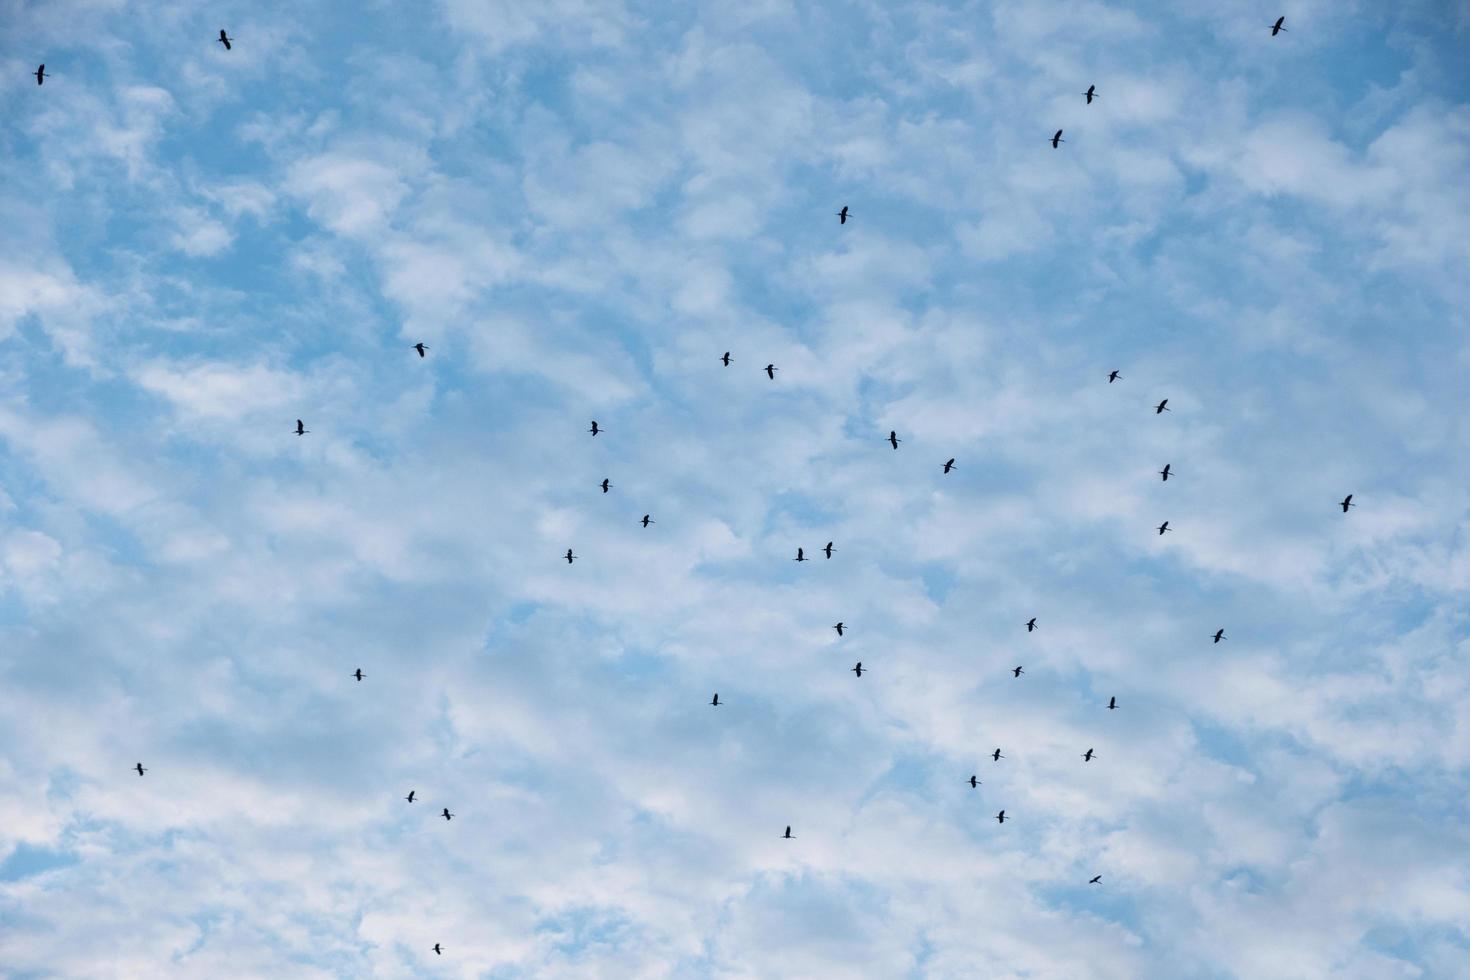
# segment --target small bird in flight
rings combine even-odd
[[[574,555],[572,549],[569,548],[566,553],[564,557],[568,564],[572,564],[577,556]]]
[[[1100,883],[1102,875],[1097,875],[1089,880],[1089,884],[1096,884]]]
[[[225,29],[220,29],[217,41],[223,45],[226,51],[231,50],[231,43],[233,39],[228,37]]]
[[[978,779],[977,775],[972,775],[968,781],[970,786],[973,788],[977,788],[981,783]]]
[[[1155,408],[1155,413],[1160,414],[1165,411],[1172,411],[1167,408],[1168,399],[1164,398]]]
[[[1216,645],[1223,639],[1225,638],[1223,628],[1218,630],[1213,636],[1213,641]]]
[[[1003,756],[1000,749],[996,748],[992,754],[993,761],[999,761]]]
[[[951,458],[943,464],[943,472],[946,474],[950,473],[953,468],[955,468],[955,458]]]
[[[839,218],[840,225],[844,225],[849,216],[849,209],[847,205],[844,205],[840,211],[835,213]]]
[[[1032,617],[1026,624],[1026,628],[1028,633],[1034,631],[1037,627],[1036,622],[1036,618]]]
[[[1166,519],[1157,529],[1159,536],[1163,535],[1170,530],[1168,521]]]
[[[729,350],[723,354],[721,359],[724,366],[728,367],[730,364],[732,359]]]
[[[1348,494],[1339,505],[1342,509],[1343,513],[1348,513],[1350,507],[1355,506],[1352,502],[1353,494]]]
[[[147,770],[146,768],[141,765],[141,762],[138,762],[134,767],[140,777],[142,777]]]
[[[1017,678],[1021,676],[1024,671],[1023,666],[1017,666],[1013,668],[1013,676]]]
[[[717,692],[713,696],[712,700],[710,703],[711,706],[720,706],[719,696]]]
[[[441,944],[436,942],[436,944],[432,947],[434,952],[438,955],[442,955],[442,951]]]
[[[1115,696],[1111,696],[1109,702],[1107,706],[1109,710],[1114,710],[1117,708]]]
[[[602,430],[596,420],[591,420],[589,431],[594,437],[599,434]]]
[[[1050,141],[1053,147],[1054,148],[1058,148],[1060,143],[1063,142],[1062,135],[1063,129],[1058,129]]]
[[[600,485],[601,489],[604,494],[608,493],[611,487],[609,479],[605,478]]]
[[[416,801],[416,790],[411,790],[409,794],[405,797],[406,801],[411,803]]]
[[[788,825],[785,829],[785,832],[782,839],[794,839],[791,830],[791,826]]]
[[[1108,380],[1110,384],[1122,378],[1118,370],[1113,370],[1109,372]]]
[[[844,622],[839,622],[833,626],[834,629],[840,637],[844,635]]]
[[[421,358],[426,357],[427,346],[421,342],[413,345],[413,349],[415,349]]]
[[[824,547],[823,550],[827,559],[830,559],[834,550],[834,542],[829,540]]]
[[[1094,755],[1094,750],[1090,748],[1083,754],[1082,758],[1086,761],[1091,761]]]
[[[774,380],[774,372],[780,370],[773,365],[775,364],[768,364],[764,370],[768,375],[771,380]]]
[[[34,73],[38,86],[42,85],[46,74],[45,71],[45,66],[42,62]]]
[[[454,816],[446,807],[442,809],[441,816],[447,821],[451,820]]]
[[[804,552],[803,548],[799,547],[797,552],[797,556],[793,560],[798,562],[802,562],[807,561],[804,556]]]
[[[311,431],[304,428],[304,423],[301,419],[297,419],[295,432],[299,437]]]
[[[645,514],[641,521],[642,526],[646,528],[652,523],[655,523],[648,514]]]
[[[1171,464],[1166,464],[1163,470],[1159,471],[1163,482],[1167,482],[1168,479],[1171,473]]]
[[[1097,93],[1095,84],[1091,84],[1086,92],[1082,93],[1086,98],[1086,104],[1091,104],[1095,98],[1099,97]]]
[[[852,670],[859,678],[862,676],[863,672],[862,662],[857,662],[855,666]]]
[[[354,676],[357,682],[361,682],[364,679],[365,675],[358,667],[354,672],[352,676]]]
[[[1006,811],[1002,810],[998,813],[997,818],[998,822],[1002,824],[1005,822],[1005,812]]]
[[[1277,18],[1277,21],[1270,27],[1271,33],[1273,37],[1286,30],[1283,25],[1285,20],[1284,15]]]
[[[897,449],[900,441],[896,435],[896,430],[891,430],[888,440],[891,444],[893,449]]]

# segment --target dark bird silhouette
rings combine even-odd
[[[1102,875],[1097,875],[1090,879],[1088,883],[1091,884],[1096,884],[1100,883]]]
[[[642,526],[646,528],[652,523],[655,523],[648,514],[645,514],[641,521]]]
[[[413,349],[415,349],[421,358],[426,357],[427,346],[420,342],[413,345]]]
[[[844,205],[840,211],[835,213],[839,218],[840,225],[844,225],[849,216],[849,209],[847,205]]]
[[[134,767],[140,777],[142,777],[147,770],[146,768],[141,765],[141,762],[138,762]]]
[[[436,944],[432,947],[434,952],[438,955],[442,955],[442,951],[441,944],[436,942]]]
[[[797,552],[797,556],[793,560],[798,562],[802,562],[807,561],[804,556],[804,552],[803,548],[799,547]]]
[[[603,431],[596,420],[591,420],[589,431],[594,437]]]
[[[1350,507],[1355,506],[1352,502],[1353,494],[1348,494],[1340,504],[1340,505],[1344,514],[1348,513]]]
[[[972,775],[968,781],[970,786],[973,788],[977,788],[981,783],[978,779],[977,775]]]
[[[1118,370],[1113,370],[1109,372],[1108,380],[1110,384],[1122,378]]]
[[[1062,138],[1063,129],[1058,129],[1050,141],[1053,148],[1058,148],[1061,142],[1065,142]]]
[[[1002,810],[998,813],[997,818],[998,822],[1002,824],[1005,822],[1005,812],[1006,811]]]
[[[999,761],[1003,756],[1000,749],[996,748],[992,754],[993,761]]]
[[[774,372],[780,370],[773,365],[775,364],[768,364],[764,370],[768,375],[771,380],[774,380]]]
[[[1168,479],[1171,473],[1171,464],[1166,464],[1163,470],[1159,471],[1163,482],[1167,482]]]
[[[896,430],[891,430],[888,440],[891,444],[893,449],[897,449],[900,441],[896,435]]]
[[[950,473],[953,468],[955,468],[955,458],[951,458],[943,464],[943,472],[946,474]]]
[[[730,364],[732,359],[731,358],[730,352],[726,351],[723,355],[721,359],[724,366],[728,367]]]
[[[1168,399],[1164,398],[1155,408],[1156,414],[1160,414],[1165,411],[1171,411],[1167,407]]]
[[[1273,37],[1286,30],[1283,25],[1285,19],[1283,14],[1271,27],[1270,30]]]
[[[1157,529],[1158,533],[1161,536],[1171,529],[1169,527],[1169,523],[1166,519]]]
[[[446,807],[442,809],[441,816],[447,821],[451,820],[454,816]]]
[[[217,41],[223,45],[226,51],[231,50],[231,43],[233,39],[228,37],[224,29],[220,29]]]
[[[42,62],[34,73],[38,86],[42,85],[46,74],[45,71],[45,66]]]
[[[843,622],[839,622],[833,627],[839,636],[840,637],[844,635],[844,628],[845,624]]]
[[[355,676],[356,681],[360,682],[364,679],[365,675],[359,667],[354,672],[352,676]]]
[[[791,826],[788,825],[785,829],[785,832],[782,839],[794,839],[791,830]]]
[[[1091,84],[1088,89],[1084,94],[1086,98],[1086,104],[1091,104],[1095,98],[1099,97],[1097,93],[1095,84]]]
[[[1013,668],[1013,677],[1019,678],[1023,674],[1024,670],[1022,666],[1017,666]]]
[[[864,671],[862,666],[862,662],[857,662],[855,666],[852,670],[860,679]]]
[[[577,556],[574,555],[572,549],[569,548],[566,553],[564,557],[568,564],[572,564]]]
[[[604,494],[608,493],[611,487],[609,479],[605,478],[600,485],[601,489]]]
[[[304,428],[304,423],[301,419],[297,419],[295,432],[299,437],[311,431]]]
[[[826,543],[823,549],[826,557],[829,561],[832,556],[834,549],[834,542],[830,541]]]
[[[1115,696],[1111,696],[1109,702],[1107,706],[1109,710],[1114,710],[1117,708]]]
[[[1213,636],[1213,641],[1216,645],[1223,639],[1225,638],[1223,628],[1218,630]]]
[[[1034,631],[1037,627],[1036,622],[1036,618],[1032,617],[1026,624],[1026,628],[1028,633]]]
[[[1090,748],[1083,754],[1082,758],[1086,761],[1091,761],[1094,755],[1094,750]]]
[[[711,706],[720,706],[719,696],[717,692],[713,696],[712,700],[710,703]]]
[[[416,801],[416,791],[412,789],[406,798],[405,796],[406,801],[411,803]]]

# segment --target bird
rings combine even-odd
[[[1169,527],[1169,523],[1166,519],[1157,529],[1158,533],[1161,536],[1171,529]]]
[[[863,672],[862,662],[858,661],[852,670],[859,678],[862,676]]]
[[[1002,810],[998,813],[997,818],[998,822],[1002,824],[1005,822],[1005,812],[1006,811]]]
[[[564,557],[568,564],[572,564],[577,556],[573,555],[573,550],[569,548],[566,553]]]
[[[1013,676],[1018,678],[1024,671],[1023,667],[1019,665],[1013,668]]]
[[[1086,104],[1091,104],[1095,98],[1099,97],[1097,93],[1095,84],[1091,84],[1086,92],[1082,93],[1086,98]]]
[[[775,364],[768,364],[764,369],[770,379],[774,381],[774,372],[780,370],[773,365]]]
[[[827,559],[830,560],[831,557],[834,550],[834,542],[830,541],[824,546],[823,550]]]
[[[596,420],[591,420],[589,431],[594,437],[603,431]]]
[[[605,478],[600,485],[601,489],[604,494],[608,493],[611,487],[609,479]]]
[[[1168,479],[1171,472],[1171,464],[1166,464],[1163,470],[1159,471],[1163,482],[1167,482]]]
[[[804,552],[803,548],[799,547],[796,556],[793,560],[798,562],[802,562],[807,561],[804,556]]]
[[[140,777],[142,777],[147,770],[146,768],[141,765],[141,762],[138,762],[134,767]]]
[[[1223,639],[1225,638],[1223,628],[1218,630],[1213,636],[1213,641],[1216,645]]]
[[[406,801],[411,803],[416,801],[416,790],[411,790],[409,794],[405,797]]]
[[[723,354],[721,359],[724,366],[728,367],[730,364],[732,359],[729,350]]]
[[[648,526],[652,523],[655,523],[648,514],[645,514],[641,521],[642,526],[646,528]]]
[[[847,205],[844,205],[840,211],[835,213],[839,218],[840,225],[844,225],[849,216],[849,209]]]
[[[839,622],[833,627],[839,636],[840,637],[844,635],[844,622]]]
[[[432,948],[434,952],[438,955],[442,955],[442,951],[441,944],[436,942]]]
[[[366,675],[358,667],[354,672],[352,676],[360,683]]]
[[[1286,30],[1283,25],[1285,17],[1283,16],[1278,17],[1277,21],[1270,27],[1271,33],[1273,37]]]
[[[1000,749],[996,748],[992,754],[993,761],[999,761],[1003,756]]]
[[[1109,710],[1114,710],[1117,708],[1115,696],[1110,696],[1109,702],[1107,706]]]
[[[1036,618],[1032,617],[1026,624],[1026,628],[1028,633],[1034,631],[1037,627],[1036,622]]]
[[[894,450],[896,450],[900,441],[896,435],[896,430],[891,430],[888,439]]]
[[[1341,507],[1344,514],[1348,513],[1350,507],[1355,506],[1352,502],[1353,494],[1348,494],[1340,504]]]
[[[970,786],[973,788],[977,788],[981,783],[978,779],[977,775],[972,775],[968,781]]]
[[[1102,875],[1097,875],[1090,879],[1088,883],[1091,884],[1096,884],[1100,883]]]
[[[305,430],[303,421],[299,418],[296,422],[295,434],[299,436],[306,434],[311,430]]]
[[[232,39],[227,36],[225,29],[220,29],[218,39],[217,39],[224,47],[226,51],[231,50],[231,45]]]
[[[38,86],[43,84],[45,76],[45,66],[42,62],[34,73]]]
[[[717,692],[715,692],[712,699],[710,703],[711,706],[720,706],[719,696]]]
[[[785,829],[785,832],[782,839],[795,839],[791,832],[791,826],[788,825]]]
[[[1113,370],[1109,372],[1108,380],[1110,384],[1122,378],[1118,370]]]
[[[421,342],[413,345],[413,349],[415,349],[421,358],[426,357],[427,346]]]
[[[1063,142],[1062,135],[1063,130],[1059,129],[1050,140],[1053,148],[1058,148],[1060,143]]]
[[[1091,761],[1094,755],[1094,751],[1091,747],[1083,754],[1082,758],[1086,761]]]
[[[1155,408],[1155,413],[1160,414],[1165,411],[1171,411],[1167,407],[1168,399],[1164,398]]]
[[[950,473],[953,468],[955,468],[955,458],[951,458],[943,464],[943,472],[946,474]]]
[[[454,815],[446,808],[442,808],[441,815],[446,821],[452,820]]]

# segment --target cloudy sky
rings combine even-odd
[[[1086,0],[689,4],[588,0],[218,4],[0,0],[0,973],[7,977],[1399,978],[1463,976],[1470,950],[1470,349],[1470,4],[1453,0],[1237,0],[1193,5]]]

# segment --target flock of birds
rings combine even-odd
[[[57,77],[42,62],[34,73],[38,87],[49,77]],[[233,38],[222,28],[215,40],[227,51],[232,50]],[[1268,28],[1273,38],[1286,30],[1283,15]],[[1087,105],[1102,97],[1093,84],[1083,94]],[[848,206],[844,205],[835,215],[844,226],[853,215]],[[1058,129],[1048,141],[1055,150],[1064,142],[1063,129]],[[886,440],[896,452],[902,441],[895,430],[891,430]],[[1338,505],[1345,515],[1354,506],[1352,494],[1348,494]],[[589,432],[594,438],[606,431],[596,420],[591,420]],[[1156,416],[1171,410],[1165,397],[1153,408]],[[297,419],[294,433],[300,437],[310,433],[302,419]],[[779,368],[773,363],[768,363],[762,370],[772,382]],[[957,468],[955,457],[941,463],[943,473],[948,474]],[[411,346],[422,360],[430,349],[423,342]],[[860,679],[868,671],[859,660],[850,670]],[[1172,464],[1167,463],[1159,473],[1164,483],[1173,475]],[[821,550],[829,561],[835,552],[834,542],[828,541]],[[976,773],[965,780],[974,790],[983,784]],[[727,369],[734,361],[730,351],[726,351],[719,359]],[[1033,616],[1024,624],[1028,634],[1037,630],[1037,619]],[[1107,377],[1109,385],[1123,379],[1118,370],[1111,370]],[[1160,537],[1172,529],[1166,519],[1155,529]],[[1222,627],[1211,636],[1215,645],[1227,638]],[[797,547],[794,562],[809,562],[802,547]],[[833,628],[841,639],[846,633],[846,622],[837,622]],[[578,558],[569,547],[562,558],[570,565]],[[994,763],[1006,758],[998,746],[990,755]],[[1081,756],[1085,763],[1097,757],[1090,746]],[[599,486],[604,495],[614,487],[606,477]],[[359,667],[350,675],[359,683],[367,676]],[[455,815],[444,806],[439,815],[448,823]],[[1017,665],[1011,669],[1014,679],[1024,675],[1024,665]],[[1003,825],[1007,818],[1007,811],[1001,808],[994,818]],[[716,691],[708,705],[718,707],[724,704]],[[646,513],[639,522],[645,529],[655,522]],[[140,762],[133,767],[140,778],[149,770]],[[1115,711],[1118,706],[1116,696],[1110,696],[1106,708]],[[416,791],[412,789],[404,799],[411,804],[418,800]],[[781,838],[787,840],[796,839],[789,824]],[[1088,884],[1099,884],[1103,877],[1099,874],[1089,879]],[[441,944],[436,942],[432,948],[437,955],[444,953]]]

